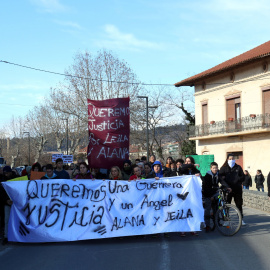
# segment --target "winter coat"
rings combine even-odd
[[[252,179],[250,175],[245,175],[245,180],[244,178],[243,186],[250,187],[248,186],[252,187]]]
[[[83,175],[84,174],[79,173],[75,178],[78,180],[91,179],[93,179],[93,177],[91,173],[89,172],[87,172],[87,173]]]
[[[235,163],[235,165],[231,168],[228,164],[221,167],[219,174],[221,178],[221,184],[226,187],[229,188],[231,188],[233,192],[237,192],[238,193],[242,192],[242,184],[244,181],[244,176],[245,176],[241,167],[241,166]]]
[[[2,184],[0,182],[0,198],[1,204],[8,205],[10,204],[7,204],[7,200],[11,200],[10,199]],[[10,178],[6,178],[4,175],[3,180],[2,182],[7,182],[5,181],[11,180],[17,177],[14,172],[12,172],[12,176]]]
[[[60,178],[58,179],[70,179],[70,176],[68,172],[64,170],[59,171],[55,170],[54,169],[54,173]]]
[[[121,171],[123,180],[129,180],[129,179],[132,175],[132,170],[127,171],[123,170]]]
[[[219,184],[221,181],[220,177],[218,172],[214,175],[211,170],[206,173],[207,174],[203,177],[202,184],[202,193],[204,197],[213,197],[213,195],[217,193],[219,186]]]
[[[51,178],[47,176],[49,175],[45,174],[45,176],[41,177],[41,180],[48,180],[55,179],[59,179],[59,178],[54,172],[53,175]]]
[[[183,164],[181,168],[182,175],[191,175],[200,174],[200,171],[192,164]]]
[[[256,187],[257,189],[260,188],[264,188],[264,184],[263,184],[265,180],[264,175],[262,174],[258,175],[256,175],[255,178]]]
[[[180,176],[183,175],[180,167],[179,169],[173,170],[175,171],[171,170],[170,175],[170,177]]]
[[[152,178],[158,177],[161,178],[166,177],[170,177],[170,169],[166,168],[163,169],[161,163],[159,161],[155,161],[152,165],[152,172],[146,177],[147,179]],[[159,165],[161,169],[159,173],[155,173],[154,171],[154,167],[155,165]]]

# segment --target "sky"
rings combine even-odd
[[[110,50],[120,59],[125,60],[137,75],[139,80],[145,83],[156,83],[173,84],[181,80],[201,72],[270,40],[269,16],[270,6],[267,0],[214,0],[194,1],[170,0],[165,1],[153,0],[136,0],[132,1],[116,0],[107,1],[79,0],[14,0],[10,1],[0,1],[0,60],[41,69],[62,73],[72,64],[75,54],[86,50],[94,54],[103,49]],[[49,93],[51,87],[55,87],[64,77],[23,68],[0,62],[0,129],[10,122],[11,117],[24,116],[35,106],[41,103]],[[176,90],[172,85],[172,92]]]

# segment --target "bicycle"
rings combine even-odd
[[[227,190],[225,189],[219,188],[217,197],[212,203],[212,212],[210,218],[210,227],[211,231],[214,231],[216,227],[220,233],[226,236],[232,236],[234,235],[240,230],[242,222],[242,216],[239,210],[235,205],[229,204],[226,201]]]

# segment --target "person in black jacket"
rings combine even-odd
[[[242,169],[240,165],[236,164],[234,158],[233,154],[228,154],[227,158],[225,162],[221,168],[219,174],[221,178],[222,184],[223,185],[228,189],[229,193],[227,198],[227,202],[231,204],[232,198],[234,196],[234,200],[237,207],[240,211],[243,218],[243,213],[242,206],[243,202],[242,191],[242,185],[244,181],[244,177],[245,177]],[[242,225],[246,225],[244,221],[242,219]]]
[[[243,189],[245,189],[249,190],[249,187],[252,187],[252,179],[248,171],[246,169],[244,172],[245,178],[243,184]]]
[[[215,199],[218,194],[219,183],[221,183],[221,180],[219,176],[218,169],[218,165],[215,161],[210,164],[210,169],[203,178],[202,185],[202,192],[204,204],[204,217],[206,228],[205,226],[205,231],[208,232],[210,231],[210,216],[212,201],[216,200]]]
[[[181,176],[182,174],[182,166],[184,162],[184,160],[182,159],[177,159],[175,162],[176,167],[175,170],[171,169],[171,173],[170,176]]]
[[[182,165],[181,170],[182,175],[190,175],[201,176],[200,171],[195,167],[200,165],[196,164],[195,165],[195,161],[193,157],[189,156],[185,158],[185,164]],[[198,236],[198,232],[191,232],[191,235]],[[186,235],[184,232],[180,232],[180,236],[183,237]]]
[[[260,191],[261,188],[262,192],[264,192],[264,184],[263,184],[265,180],[264,176],[261,171],[262,170],[257,170],[257,173],[255,177],[255,181],[257,190]]]
[[[6,192],[4,188],[1,183],[0,190],[0,198],[1,200],[4,205],[5,225],[4,232],[4,237],[2,241],[2,245],[4,245],[8,243],[8,224],[10,213],[11,206],[13,202],[11,200]],[[7,181],[17,177],[15,173],[12,170],[10,166],[5,166],[3,169],[4,177],[4,181]]]
[[[199,164],[195,164],[195,161],[193,157],[189,156],[185,158],[185,164],[182,165],[181,169],[182,175],[190,175],[201,176],[200,171],[195,167],[198,166],[199,166]]]

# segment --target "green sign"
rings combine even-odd
[[[195,160],[195,164],[199,164],[201,166],[196,168],[199,170],[200,170],[202,176],[205,176],[206,172],[210,170],[210,166],[211,162],[214,162],[214,155],[191,155],[194,159]]]

